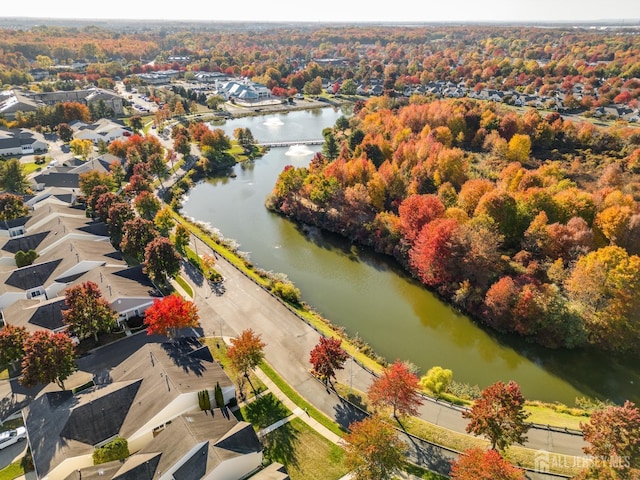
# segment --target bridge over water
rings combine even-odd
[[[279,142],[269,142],[259,143],[260,146],[267,147],[288,147],[296,145],[321,145],[324,143],[324,139],[314,139],[310,140],[287,141]]]

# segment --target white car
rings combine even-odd
[[[19,427],[16,429],[7,431],[0,433],[0,449],[3,449],[12,445],[20,441],[25,440],[26,436],[26,427]]]

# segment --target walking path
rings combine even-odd
[[[265,344],[265,358],[283,380],[320,411],[345,429],[353,421],[362,419],[362,413],[327,389],[308,374],[308,354],[318,342],[320,335],[313,327],[303,321],[270,293],[250,279],[219,255],[216,268],[225,278],[225,293],[213,296],[208,286],[198,278],[198,273],[186,263],[182,275],[194,289],[194,300],[198,306],[204,335],[219,336],[221,331],[227,336],[235,336],[244,330],[250,328],[260,335]],[[582,447],[586,445],[581,436],[559,431],[531,428],[525,447],[572,456],[583,456]],[[410,460],[421,466],[446,475],[450,467],[450,462],[459,456],[456,452],[407,436],[406,440],[411,448],[409,455]],[[461,410],[440,402],[427,399],[420,408],[419,417],[426,421],[464,435],[467,422],[461,415]],[[362,392],[366,392],[375,375],[354,362],[338,372],[338,381]],[[201,254],[210,253],[211,249],[203,241],[192,238],[192,243],[197,241],[197,251]],[[542,474],[531,474],[530,478],[553,478]]]

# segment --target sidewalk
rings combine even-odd
[[[256,376],[265,384],[269,391],[273,393],[289,410],[293,412],[292,416],[288,417],[288,421],[293,417],[298,417],[319,433],[337,445],[342,445],[344,442],[342,438],[311,417],[303,409],[299,407],[282,392],[262,370],[256,368],[255,372]],[[287,423],[281,420],[282,424]]]

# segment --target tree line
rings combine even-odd
[[[414,98],[409,105],[394,104],[392,99],[381,98],[359,105],[352,119],[340,118],[332,129],[326,129],[324,146],[307,167],[284,167],[266,206],[300,222],[313,224],[338,233],[396,258],[409,272],[448,301],[496,330],[514,333],[549,347],[592,347],[618,352],[637,352],[640,338],[640,213],[637,202],[640,144],[639,130],[617,125],[604,128],[550,114],[545,117],[532,108],[521,114],[487,102]]]

